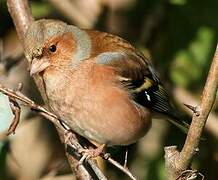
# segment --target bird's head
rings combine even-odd
[[[75,62],[76,57],[74,55],[81,56],[78,58],[84,58],[84,53],[80,46],[81,46],[81,42],[79,42],[81,38],[85,38],[88,42],[88,37],[83,37],[87,34],[82,34],[82,30],[76,27],[71,25],[67,25],[66,23],[60,21],[54,20],[48,20],[42,19],[44,20],[39,20],[32,23],[28,29],[25,35],[24,46],[25,50],[25,54],[30,64],[30,75],[33,75],[37,73],[42,72],[51,67],[58,68],[65,66],[68,66]],[[77,52],[81,50],[83,52]]]

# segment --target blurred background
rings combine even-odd
[[[33,15],[36,19],[45,18],[51,18],[60,19],[83,28],[95,29],[110,32],[128,40],[152,60],[162,80],[187,120],[191,118],[191,112],[186,109],[182,103],[193,105],[198,104],[218,38],[218,0],[107,0],[34,0],[30,2]],[[13,117],[9,105],[8,98],[0,93],[0,180],[14,179],[31,180],[37,179],[46,180],[63,180],[74,179],[66,160],[63,147],[52,124],[46,120],[29,111],[30,110],[22,106],[22,117],[15,134],[8,137],[5,134]],[[177,145],[180,150],[187,136],[174,126],[161,119],[153,119],[153,125],[148,134],[137,143],[129,147],[128,166],[133,174],[140,179],[149,180],[165,180],[164,163],[164,146]],[[20,81],[24,86],[22,92],[37,102],[42,103],[32,79],[30,79],[23,53],[6,5],[6,0],[0,0],[0,17],[1,21],[0,30],[0,82],[7,87],[15,89]],[[200,142],[200,151],[196,156],[191,167],[198,170],[209,180],[218,180],[218,101],[217,101],[206,125],[204,135],[206,140]],[[102,161],[100,165],[106,175],[110,179],[128,179],[124,174],[107,163]],[[125,154],[125,148],[117,147],[107,149],[117,161],[123,163]]]

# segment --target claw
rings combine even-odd
[[[107,145],[103,144],[102,145],[98,147],[95,149],[82,149],[78,150],[78,153],[83,154],[81,159],[79,160],[79,164],[77,165],[81,165],[84,161],[90,160],[89,159],[97,157],[102,154],[106,146]]]
[[[70,131],[66,130],[64,132],[64,143],[67,144],[71,144],[70,139],[71,141],[72,135],[72,133]]]
[[[69,146],[75,147],[75,146],[72,142],[73,139],[75,135],[69,130],[65,130],[64,133],[64,143],[67,145],[71,145]]]

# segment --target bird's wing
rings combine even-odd
[[[170,121],[185,131],[187,130],[182,127],[186,126],[187,128],[187,124],[182,122],[177,112],[173,106],[170,102],[169,97],[167,93],[154,70],[148,59],[145,58],[143,54],[136,50],[132,51],[123,49],[120,49],[116,52],[106,52],[102,53],[97,56],[97,63],[107,65],[113,66],[117,70],[118,78],[122,85],[126,87],[134,99],[135,102],[143,106],[151,109],[155,112],[165,115],[170,118]]]
[[[167,113],[169,106],[170,106],[167,93],[162,86],[160,82],[158,77],[152,67],[149,63],[147,59],[146,59],[140,54],[124,52],[107,52],[97,55],[97,63],[107,65],[114,66],[117,72],[119,81],[124,85],[133,96],[135,101],[143,106],[148,107],[157,112],[163,113]]]

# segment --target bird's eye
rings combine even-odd
[[[56,51],[56,45],[52,44],[54,45],[49,46],[49,48],[48,48],[51,53],[57,52]]]

